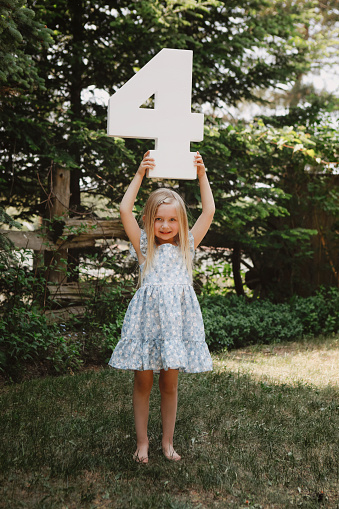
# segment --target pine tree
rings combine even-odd
[[[22,89],[32,89],[35,87],[44,87],[44,80],[39,74],[37,62],[33,60],[32,54],[39,55],[43,49],[47,49],[52,42],[51,31],[44,25],[35,19],[35,14],[33,10],[28,8],[26,0],[9,0],[0,3],[0,96],[9,95],[15,93]]]

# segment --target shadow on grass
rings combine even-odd
[[[152,391],[149,428],[150,448],[150,461],[148,465],[138,465],[132,461],[135,439],[131,398],[133,374],[108,370],[31,381],[4,389],[1,399],[1,425],[2,435],[0,463],[2,481],[0,507],[17,508],[165,508],[284,507],[339,507],[339,447],[338,443],[339,413],[338,389],[330,388],[321,390],[308,386],[271,385],[251,380],[249,376],[232,374],[227,372],[180,376],[178,417],[176,429],[175,446],[184,459],[176,464],[165,461],[161,451],[160,399],[156,383]]]

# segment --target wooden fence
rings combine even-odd
[[[48,252],[50,260],[57,259],[55,255],[61,252],[67,256],[68,249],[79,249],[93,247],[101,240],[103,248],[106,242],[113,238],[127,240],[127,236],[119,219],[106,220],[66,218],[62,221],[58,221],[59,235],[54,241],[50,238],[53,234],[53,229],[48,233],[42,229],[38,231],[24,231],[0,229],[0,233],[6,237],[19,249],[28,249],[34,251],[35,256]],[[99,282],[68,282],[64,272],[60,266],[57,270],[53,270],[53,276],[46,285],[46,292],[50,299],[55,304],[54,309],[44,311],[51,321],[65,321],[71,316],[83,316],[86,310],[85,302],[95,294],[100,294],[103,289]]]

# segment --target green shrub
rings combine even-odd
[[[122,323],[130,295],[125,296],[128,283],[118,284],[112,289],[101,279],[91,300],[88,304],[84,319],[75,318],[63,325],[49,323],[43,313],[44,307],[55,306],[46,293],[46,281],[43,274],[30,270],[27,257],[32,253],[24,251],[15,251],[11,246],[6,246],[6,256],[0,258],[0,291],[2,299],[0,305],[0,372],[15,380],[20,380],[28,368],[35,373],[43,372],[54,373],[66,373],[69,369],[75,370],[85,362],[104,363],[110,355],[120,336]],[[13,256],[8,257],[9,249]]]
[[[44,366],[43,372],[51,374],[60,374],[78,369],[83,363],[96,363],[103,364],[107,362],[120,337],[122,324],[127,304],[117,299],[115,308],[120,311],[114,316],[114,310],[109,309],[111,322],[102,325],[87,318],[82,320],[76,319],[65,324],[48,323],[45,316],[41,314],[39,310],[30,309],[22,304],[21,307],[14,308],[0,319],[0,371],[13,380],[21,380],[27,367]]]
[[[37,311],[23,306],[14,308],[3,316],[0,322],[0,371],[5,372],[9,377],[17,378],[24,365],[45,362],[49,363],[51,372],[61,373],[66,372],[68,368],[75,369],[81,365],[81,345],[73,341],[68,341],[59,326],[55,324],[48,324],[46,318]]]
[[[316,295],[304,298],[299,296],[294,296],[290,302],[290,306],[294,313],[303,324],[303,330],[304,334],[316,335],[319,334],[327,334],[339,331],[339,288],[332,287],[327,289],[321,288]]]
[[[269,301],[256,301],[249,303],[242,297],[213,295],[201,297],[200,301],[204,320],[207,344],[213,349],[240,347],[253,344],[278,342],[301,338],[303,331],[302,322],[292,313],[288,304],[274,304]]]
[[[116,321],[112,323],[102,325],[100,328],[102,337],[102,351],[104,355],[105,361],[107,363],[112,353],[120,338],[121,333],[121,329],[123,321],[123,317],[118,317]]]
[[[134,289],[134,284],[127,281],[122,284],[117,283],[114,288],[110,287],[107,290],[103,289],[87,306],[88,312],[86,316],[85,326],[92,337],[91,346],[87,345],[88,353],[102,362],[107,362],[113,350],[120,338],[122,325],[126,311]]]
[[[126,282],[118,283],[112,288],[111,286],[106,288],[103,286],[100,292],[87,304],[87,324],[90,326],[99,324],[116,323],[118,332],[121,328],[122,322],[130,300],[134,292],[134,284],[127,281]]]
[[[283,341],[296,340],[303,336],[336,333],[339,329],[339,288],[330,288],[319,290],[316,295],[306,298],[295,296],[288,303],[276,304],[266,300],[257,300],[250,303],[243,298],[232,295],[225,296],[221,295],[204,295],[199,297],[205,326],[206,340],[211,349],[239,347],[259,343],[275,343]]]
[[[12,249],[7,258],[0,260],[0,284],[1,302],[0,311],[1,315],[0,322],[0,372],[5,373],[7,377],[17,380],[21,378],[29,365],[31,369],[36,367],[38,373],[40,364],[45,364],[44,373],[48,365],[47,371],[51,373],[62,373],[70,369],[77,369],[81,364],[81,345],[70,336],[64,334],[62,328],[55,324],[49,324],[40,305],[45,299],[46,280],[43,275],[30,270],[28,260],[31,253],[27,251],[16,251]]]

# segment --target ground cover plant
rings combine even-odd
[[[338,436],[339,420],[339,388],[337,383],[319,384],[316,376],[306,377],[308,360],[306,355],[302,367],[306,382],[286,376],[280,379],[244,372],[234,358],[218,356],[214,359],[216,368],[213,373],[180,377],[178,418],[176,432],[176,447],[183,456],[181,463],[174,464],[165,460],[159,447],[161,435],[159,408],[159,393],[155,384],[152,393],[150,419],[150,461],[148,465],[139,465],[133,462],[134,432],[131,398],[133,375],[103,368],[55,378],[50,377],[28,381],[19,385],[3,386],[1,393],[1,439],[0,466],[1,478],[0,507],[23,508],[170,508],[174,509],[244,507],[263,508],[317,507],[338,508],[339,498]],[[329,355],[321,361],[325,371],[332,361],[330,353],[337,359],[339,336],[308,344],[311,353],[330,341]],[[266,356],[265,347],[255,355]],[[282,355],[276,361],[285,362]]]

